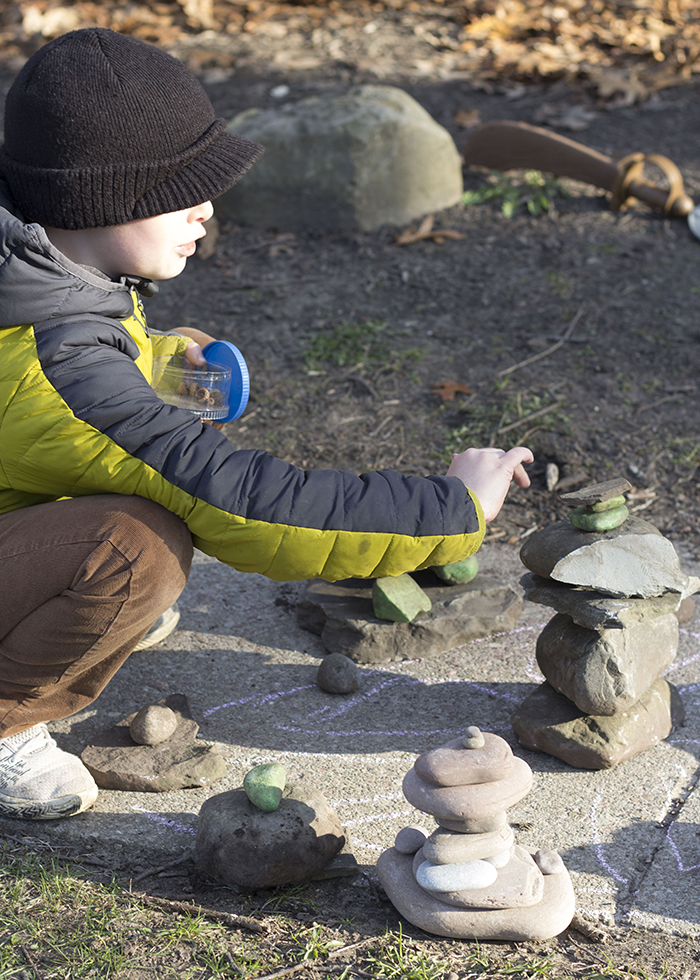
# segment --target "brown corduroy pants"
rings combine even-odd
[[[192,539],[184,522],[161,506],[143,498],[109,494],[38,504],[0,516],[0,738],[16,734],[38,723],[68,717],[93,702],[159,616],[177,599],[187,581],[192,557]]]

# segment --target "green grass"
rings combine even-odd
[[[208,980],[256,980],[279,974],[325,980],[443,980],[454,975],[460,980],[519,978],[529,980],[671,980],[668,971],[648,973],[641,966],[628,970],[616,967],[613,958],[595,951],[585,964],[579,959],[574,968],[552,948],[531,954],[517,944],[497,944],[484,947],[475,942],[406,936],[401,926],[376,935],[349,935],[342,919],[335,928],[314,922],[307,926],[293,918],[302,894],[295,888],[279,892],[280,903],[292,904],[273,913],[253,898],[230,898],[227,911],[254,915],[264,931],[258,934],[211,920],[209,909],[177,912],[154,907],[113,880],[95,880],[99,872],[61,862],[54,856],[7,844],[0,848],[0,980]],[[378,919],[385,919],[389,908],[376,909]]]
[[[386,322],[382,320],[368,319],[357,322],[344,322],[320,333],[308,340],[304,356],[305,363],[309,369],[317,369],[324,364],[357,369],[370,366],[381,366],[398,371],[410,361],[414,362],[420,360],[424,353],[420,348],[399,349],[394,342]]]
[[[485,404],[472,404],[461,410],[467,421],[449,431],[445,445],[445,456],[448,460],[452,453],[460,452],[470,446],[479,447],[497,445],[503,442],[513,445],[536,430],[564,431],[570,418],[563,412],[560,404],[548,394],[512,389],[506,379],[494,385],[492,395]]]
[[[507,218],[513,217],[515,213],[524,208],[530,214],[535,216],[555,210],[555,200],[557,196],[568,197],[568,193],[558,180],[544,175],[538,170],[527,170],[520,176],[508,176],[498,171],[490,171],[486,179],[486,186],[476,190],[464,191],[461,201],[465,205],[475,205],[499,200],[501,213]]]

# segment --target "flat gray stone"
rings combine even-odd
[[[498,830],[480,834],[456,833],[438,827],[422,845],[424,859],[436,864],[449,864],[489,858],[513,847],[514,839],[512,828],[507,825]]]
[[[544,752],[568,763],[575,768],[598,770],[611,768],[650,748],[666,737],[685,720],[685,711],[679,694],[675,687],[660,677],[634,706],[626,711],[613,716],[593,716],[584,714],[569,700],[557,692],[546,682],[529,695],[512,716],[511,723],[518,740],[524,747]]]
[[[474,639],[510,629],[517,623],[522,611],[522,599],[514,590],[487,576],[479,576],[469,584],[446,586],[430,571],[424,571],[413,576],[432,602],[431,612],[420,615],[411,623],[391,623],[374,616],[372,600],[372,581],[354,579],[333,583],[315,581],[310,584],[297,602],[297,621],[300,626],[320,635],[323,645],[332,653],[341,653],[360,663],[374,663],[434,656]]]
[[[460,200],[463,189],[461,159],[451,136],[406,91],[390,86],[368,85],[355,87],[342,96],[317,96],[265,111],[253,109],[234,117],[227,129],[264,145],[265,153],[240,183],[218,200],[217,208],[249,224],[268,227],[326,229],[353,228],[369,231],[386,224],[403,225],[417,217],[452,206]]]
[[[632,489],[631,483],[624,478],[618,478],[613,480],[590,485],[575,491],[567,492],[559,495],[561,500],[571,504],[592,505],[605,502],[615,498]]]
[[[468,909],[451,906],[428,894],[418,885],[412,871],[413,857],[399,854],[392,848],[381,853],[376,866],[381,884],[397,911],[414,925],[429,933],[445,937],[475,940],[533,941],[550,939],[562,932],[570,923],[575,910],[574,890],[568,873],[543,876],[543,896],[539,903],[526,907],[503,909]]]
[[[346,840],[337,815],[320,791],[299,781],[287,784],[278,809],[272,812],[263,812],[251,803],[243,789],[236,789],[211,797],[203,803],[200,811],[194,857],[199,872],[221,878],[228,883],[253,889],[295,884],[319,875],[331,859],[342,850]]]
[[[513,764],[507,776],[500,780],[473,784],[443,787],[437,786],[422,779],[413,767],[405,775],[402,786],[404,796],[416,809],[444,820],[457,821],[488,818],[514,805],[528,793],[532,785],[532,771],[525,761],[513,756]]]
[[[526,567],[540,576],[598,591],[616,597],[638,596],[645,598],[659,596],[668,591],[687,594],[690,578],[682,572],[677,554],[672,544],[652,524],[635,517],[629,517],[622,525],[610,531],[588,532],[577,529],[566,520],[555,522],[527,538],[520,551],[520,558]]]
[[[518,845],[514,845],[508,862],[498,872],[492,883],[480,889],[440,892],[431,891],[432,895],[448,905],[471,909],[502,909],[526,907],[539,903],[543,896],[544,886],[543,875],[536,862],[528,851]],[[419,883],[416,871],[422,857],[420,853],[414,856],[413,873]]]
[[[433,815],[439,826],[449,831],[461,834],[476,834],[489,833],[507,826],[507,814],[505,810],[499,810],[488,817],[478,817],[461,820],[453,820],[449,818]]]
[[[194,741],[199,727],[192,717],[187,697],[177,693],[157,703],[170,708],[177,717],[177,726],[171,736],[155,745],[138,745],[133,740],[128,729],[137,712],[100,733],[81,754],[81,759],[100,788],[142,792],[166,792],[186,788],[207,786],[227,776],[226,763],[215,748]]]
[[[621,629],[651,620],[669,613],[678,613],[684,602],[693,602],[692,598],[683,600],[679,592],[666,592],[656,597],[646,598],[614,598],[597,591],[566,584],[528,572],[519,580],[524,590],[526,600],[543,605],[570,616],[578,625],[591,629]]]
[[[543,628],[536,641],[536,658],[542,672],[553,688],[574,702],[579,709],[587,714],[610,716],[630,708],[673,661],[678,648],[679,624],[675,613],[671,612],[655,619],[622,629],[594,631],[578,625],[570,616],[559,613]]]
[[[453,786],[489,782],[505,778],[511,770],[513,763],[513,753],[507,742],[499,736],[487,732],[480,733],[483,745],[477,748],[468,748],[463,745],[463,738],[453,740],[446,744],[421,755],[415,760],[414,767],[419,776],[429,782],[441,786]]]

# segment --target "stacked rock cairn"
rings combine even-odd
[[[700,579],[683,574],[674,546],[651,524],[628,513],[624,493],[632,488],[626,479],[616,479],[561,496],[562,500],[577,505],[566,518],[532,535],[521,548],[520,558],[530,572],[521,579],[526,599],[552,607],[557,612],[539,635],[536,646],[537,663],[547,680],[521,704],[511,719],[519,743],[531,749],[541,750],[581,769],[607,769],[653,746],[684,721],[684,709],[677,689],[660,676],[676,657],[679,632],[679,609],[700,586]]]
[[[569,875],[557,851],[550,850],[530,851],[514,843],[514,833],[507,821],[506,810],[527,795],[532,785],[532,771],[525,761],[514,756],[506,740],[471,726],[462,737],[420,756],[402,781],[405,798],[419,810],[434,815],[439,827],[429,835],[417,826],[404,827],[396,836],[394,846],[381,854],[376,867],[381,883],[394,906],[409,922],[430,933],[450,938],[517,941],[550,939],[561,932],[570,924],[575,910],[575,898]]]

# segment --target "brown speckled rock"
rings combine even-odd
[[[178,725],[178,718],[174,711],[166,705],[160,704],[150,704],[139,710],[133,717],[129,726],[130,735],[134,742],[140,745],[156,745],[168,739],[175,731]]]

